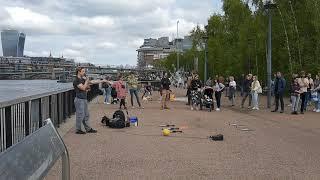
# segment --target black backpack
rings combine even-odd
[[[107,118],[109,117],[104,116],[102,119],[101,123],[105,124],[111,128],[122,129],[120,128],[130,127],[130,122],[128,121],[126,121],[126,117],[124,112],[120,110],[118,110],[113,114],[113,118],[111,119]]]

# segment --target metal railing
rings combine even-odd
[[[49,171],[54,165],[61,156],[62,162],[62,180],[70,180],[70,169],[69,156],[68,151],[62,139],[55,128],[50,119],[49,119],[44,122],[43,126],[30,135],[18,143],[9,148],[4,152],[0,154],[0,180],[16,180],[43,179],[47,175]]]

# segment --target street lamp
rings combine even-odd
[[[206,61],[208,61],[207,57],[208,49],[208,44],[207,46],[208,42],[208,36],[203,36],[202,38],[204,42],[205,48],[204,47],[205,51],[205,56],[204,71],[204,82],[208,81],[207,80],[207,74],[208,76],[207,70],[207,66],[208,62]]]
[[[177,32],[176,43],[177,57],[177,72],[179,69],[179,55],[180,51],[179,53],[178,43],[179,39],[178,34],[179,36],[178,31],[179,19],[177,22]]]
[[[264,6],[267,11],[269,17],[268,34],[268,49],[267,66],[267,74],[268,88],[268,92],[267,107],[270,108],[271,108],[271,103],[272,99],[271,94],[271,83],[272,65],[272,38],[271,40],[272,32],[272,17],[271,10],[277,6],[273,0],[263,0],[263,2]]]

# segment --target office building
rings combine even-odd
[[[23,57],[24,53],[24,47],[26,35],[23,33],[21,33],[16,30],[3,30],[1,33],[1,40],[2,44],[3,56],[8,57]]]

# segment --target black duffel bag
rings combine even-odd
[[[109,126],[111,128],[121,129],[122,128],[128,127],[130,126],[130,122],[125,119],[127,119],[124,112],[120,110],[118,110],[113,114],[113,118],[111,119],[109,119],[109,118],[105,116],[103,117],[101,122],[107,126]]]

